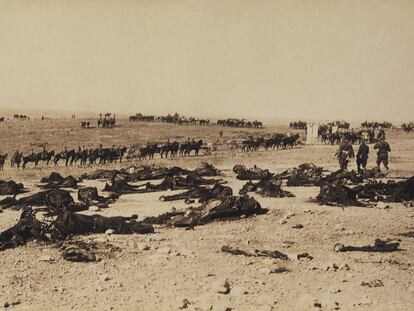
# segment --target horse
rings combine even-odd
[[[23,155],[20,153],[15,153],[11,158],[10,163],[11,161],[11,167],[15,167],[13,166],[16,165],[18,169],[19,167],[20,169],[20,165],[22,160]]]
[[[165,158],[169,157],[168,156],[169,151],[170,153],[170,157],[175,157],[177,154],[179,150],[179,146],[180,146],[178,142],[173,142],[172,144],[168,143],[160,148],[160,152],[161,156],[162,159],[165,153]]]
[[[203,141],[200,139],[201,140],[191,142],[187,147],[187,148],[184,153],[184,155],[186,155],[190,156],[192,151],[194,150],[195,154],[195,156],[197,156],[199,155],[199,151],[202,145],[203,145]]]
[[[3,171],[4,165],[5,162],[8,156],[7,152],[6,154],[0,154],[0,170]]]
[[[36,168],[41,158],[41,153],[37,153],[37,154],[32,153],[32,154],[23,157],[23,163],[22,168],[25,169],[27,164],[30,162],[34,162]]]

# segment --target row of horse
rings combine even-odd
[[[143,115],[140,113],[135,114],[137,115],[133,115],[129,117],[129,121],[132,122],[157,122],[170,123],[184,125],[188,124],[191,125],[209,125],[211,120],[207,119],[199,119],[192,117],[187,117],[181,116],[177,113],[173,115],[160,116],[148,115]]]
[[[80,165],[93,164],[101,164],[117,162],[121,162],[125,158],[129,161],[136,159],[140,160],[147,159],[153,159],[158,152],[162,158],[181,156],[198,156],[203,145],[203,140],[197,141],[191,141],[184,143],[173,142],[160,145],[156,144],[147,144],[146,146],[138,148],[121,146],[109,148],[89,148],[65,150],[60,152],[50,151],[44,151],[30,154],[25,156],[21,153],[17,152],[11,157],[10,161],[11,167],[16,167],[25,169],[28,164],[33,163],[36,168],[40,162],[44,162],[46,166],[52,163],[57,166],[62,161],[67,166],[75,165],[79,163]],[[0,169],[3,169],[8,154],[0,155]]]
[[[301,121],[293,121],[295,122],[290,122],[289,127],[289,128],[294,129],[306,129],[307,125],[307,122]]]
[[[360,143],[363,138],[365,138],[362,133],[362,131],[354,132],[355,131],[351,131],[347,132],[341,132],[327,133],[323,133],[320,137],[321,142],[332,145],[337,144],[339,144],[343,138],[347,139],[351,144],[355,144]],[[375,137],[368,137],[372,139]]]
[[[414,122],[410,122],[408,123],[404,123],[401,125],[401,129],[406,133],[409,133],[413,131],[414,129]]]
[[[373,121],[371,122],[365,121],[361,123],[361,127],[365,129],[372,129],[374,130],[382,128],[383,129],[391,129],[393,126],[393,124],[389,122],[386,121],[382,122]]]
[[[270,138],[260,137],[255,138],[251,137],[247,139],[242,141],[241,150],[243,152],[258,151],[263,146],[265,150],[286,149],[295,147],[299,141],[299,134],[289,135],[277,133],[271,136]]]
[[[248,121],[244,119],[229,118],[227,119],[221,119],[217,121],[217,125],[220,126],[233,127],[252,128],[263,128],[263,123],[260,121],[254,120],[256,121]]]

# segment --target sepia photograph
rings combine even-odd
[[[414,0],[0,0],[0,310],[27,311],[59,310],[140,311],[280,311],[413,311],[414,299]]]

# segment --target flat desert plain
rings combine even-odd
[[[146,235],[91,235],[73,238],[77,240],[92,241],[99,245],[99,261],[91,263],[75,263],[64,260],[56,246],[35,241],[21,247],[0,252],[0,308],[18,310],[263,310],[414,310],[414,238],[399,235],[414,229],[414,208],[400,204],[380,204],[371,208],[322,206],[313,201],[319,191],[318,187],[283,187],[296,195],[292,198],[266,198],[254,195],[262,206],[269,209],[268,214],[239,219],[213,222],[193,229],[156,227],[155,233]],[[8,160],[0,179],[21,182],[34,192],[41,177],[56,171],[65,176],[70,174],[76,177],[99,168],[117,168],[145,164],[194,168],[203,162],[212,163],[222,171],[223,177],[237,194],[243,183],[235,178],[232,168],[235,164],[254,165],[278,173],[305,162],[311,162],[330,171],[336,170],[338,165],[334,155],[337,147],[321,144],[309,146],[302,144],[291,150],[263,151],[243,153],[239,150],[232,151],[225,145],[229,140],[246,138],[248,134],[259,135],[288,131],[287,125],[271,126],[257,130],[222,128],[214,126],[184,126],[156,123],[131,123],[126,120],[119,120],[119,127],[112,129],[80,129],[79,120],[63,119],[21,121],[9,120],[0,125],[0,152],[12,154],[17,148],[27,154],[31,149],[39,150],[46,142],[49,150],[61,151],[64,147],[75,148],[82,146],[140,145],[149,142],[182,141],[190,137],[213,143],[218,149],[210,155],[162,159],[156,154],[155,159],[103,165],[64,167],[62,163],[58,167],[40,165],[35,170],[30,163],[26,170],[11,169]],[[125,194],[115,203],[97,213],[107,216],[138,214],[140,219],[186,206],[181,202],[160,202],[159,196],[166,193]],[[385,136],[392,147],[389,178],[409,177],[414,175],[414,135],[388,130]],[[371,245],[376,238],[400,240],[400,251],[390,253],[360,252],[337,253],[332,249],[337,242],[347,245]],[[233,256],[220,250],[225,245],[251,252],[257,249],[276,250],[289,255],[290,261],[282,261],[264,257]],[[4,230],[16,223],[20,215],[20,211],[4,210],[0,215],[0,230]],[[104,181],[85,181],[82,185],[94,185],[103,190]],[[313,260],[298,260],[297,255],[306,252],[312,256]],[[370,144],[371,154],[368,167],[375,166],[375,155]],[[227,281],[230,291],[225,294],[221,293]],[[355,163],[351,163],[350,168],[355,170]],[[292,228],[299,223],[303,228]],[[362,286],[363,282],[374,286]],[[223,138],[218,134],[223,129]]]

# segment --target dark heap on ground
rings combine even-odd
[[[24,189],[24,185],[21,183],[17,183],[14,181],[13,180],[7,181],[0,180],[0,195],[15,195],[26,192],[28,191]]]
[[[229,186],[224,186],[216,182],[211,188],[197,186],[187,191],[178,194],[162,196],[160,198],[161,201],[166,201],[185,200],[188,204],[191,199],[199,199],[199,202],[202,203],[214,198],[222,198],[233,195],[232,188],[228,187]]]
[[[49,189],[67,188],[71,188],[76,189],[78,186],[78,180],[72,176],[70,175],[66,177],[61,176],[60,174],[56,172],[52,172],[50,176],[49,177],[45,177],[41,179],[41,183],[45,183],[43,185],[39,185],[40,188]]]
[[[250,181],[245,184],[239,192],[239,194],[243,195],[249,192],[254,192],[261,195],[265,197],[276,197],[280,198],[287,197],[295,197],[291,192],[287,191],[281,189],[282,180],[271,178],[263,178],[258,182],[254,183]]]
[[[148,217],[142,222],[150,224],[159,224],[177,227],[189,227],[191,228],[198,225],[202,225],[217,219],[225,219],[238,218],[244,216],[248,216],[266,213],[268,210],[261,207],[261,206],[254,198],[246,196],[227,196],[227,197],[212,199],[198,207],[191,207],[180,211],[176,211],[162,214],[156,217]]]
[[[109,229],[113,230],[115,234],[147,233],[151,233],[155,230],[152,225],[146,224],[136,221],[137,216],[125,217],[106,217],[99,215],[84,215],[73,212],[68,209],[63,209],[52,221],[41,220],[37,219],[36,214],[45,211],[44,209],[38,209],[36,210],[28,209],[23,211],[19,220],[14,226],[0,233],[0,251],[3,250],[20,246],[34,240],[53,242],[61,241],[75,235],[82,235],[94,233],[103,233]]]
[[[155,167],[145,165],[137,167],[133,166],[116,170],[109,170],[99,169],[91,173],[86,173],[81,176],[82,179],[102,179],[111,180],[115,178],[120,178],[126,181],[130,182],[148,180],[158,180],[169,177],[192,174],[196,176],[220,176],[220,171],[211,164],[203,163],[193,171],[174,166],[170,168],[164,167],[155,168]]]
[[[281,173],[276,175],[275,178],[280,179],[287,179],[287,186],[318,186],[323,175],[323,168],[317,166],[312,163],[303,163],[297,167],[289,169]]]
[[[378,181],[372,181],[366,184],[358,185],[352,188],[336,182],[330,183],[325,183],[321,186],[319,196],[318,194],[317,199],[321,204],[346,206],[350,205],[365,206],[370,202],[376,202],[380,201],[387,202],[399,202],[414,201],[414,176],[406,180],[397,182],[390,180],[386,182]]]
[[[265,178],[267,179],[272,177],[273,175],[270,171],[266,169],[264,170],[257,167],[256,166],[252,168],[248,169],[244,165],[238,164],[233,167],[233,172],[237,173],[236,178],[240,180],[260,180]]]
[[[175,190],[196,188],[196,187],[214,184],[222,181],[221,180],[215,179],[206,179],[195,174],[191,173],[184,177],[180,176],[170,177],[166,177],[158,184],[153,184],[149,182],[139,185],[132,185],[128,183],[123,179],[119,179],[113,180],[111,184],[106,183],[105,187],[103,191],[110,191],[118,194],[141,193],[156,192],[160,191]]]

